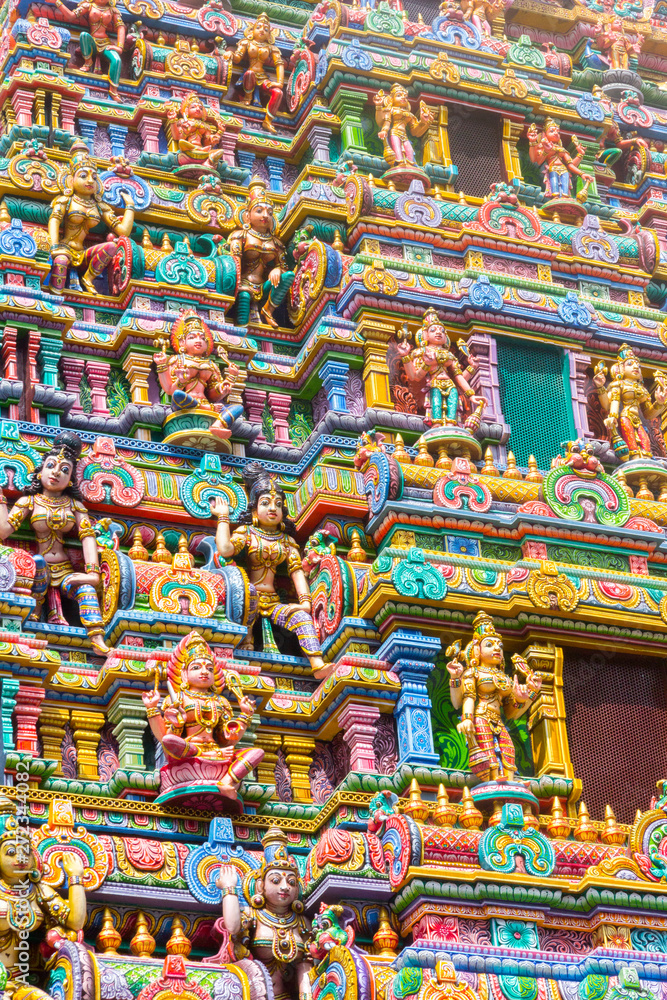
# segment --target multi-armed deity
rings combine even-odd
[[[248,64],[241,78],[241,102],[247,105],[251,104],[255,93],[255,88],[259,89],[260,97],[266,104],[263,125],[268,131],[275,132],[274,119],[282,100],[284,81],[284,63],[279,49],[275,42],[275,37],[267,13],[261,13],[254,23],[248,23],[242,39],[235,50],[228,50],[224,55],[234,65]],[[270,79],[266,66],[272,66],[275,72],[275,80]]]
[[[247,206],[238,214],[242,228],[233,231],[228,238],[228,250],[236,261],[237,273],[236,323],[242,326],[255,317],[257,304],[262,303],[260,311],[262,319],[273,328],[278,326],[273,314],[276,308],[284,299],[294,280],[294,272],[287,269],[285,247],[275,233],[276,228],[273,204],[267,194],[265,182],[255,177],[250,184]]]
[[[319,678],[328,676],[329,668],[325,665],[311,614],[311,595],[302,566],[302,558],[295,536],[294,526],[287,515],[286,495],[259,463],[250,463],[244,472],[249,504],[249,510],[239,518],[238,525],[230,535],[229,504],[219,495],[210,506],[218,521],[216,541],[219,554],[227,560],[245,552],[251,601],[247,645],[252,645],[252,629],[258,613],[262,620],[265,650],[275,650],[270,623],[293,634],[311,665],[314,675]],[[282,601],[276,589],[276,577],[282,564],[286,565],[287,572],[296,591],[296,602]]]
[[[250,871],[243,880],[241,892],[245,906],[241,909],[237,888],[237,872],[232,866],[222,866],[218,880],[222,895],[222,923],[234,943],[236,958],[243,958],[248,954],[265,965],[270,975],[276,1000],[309,1000],[311,993],[309,974],[312,963],[309,959],[306,941],[309,935],[309,922],[303,914],[303,905],[300,899],[302,885],[296,861],[288,853],[286,836],[278,827],[272,827],[262,839],[264,858],[260,869]]]
[[[76,940],[86,921],[86,899],[82,881],[84,867],[79,854],[74,851],[62,853],[62,866],[68,880],[68,898],[64,899],[50,886],[43,882],[37,860],[31,846],[27,825],[18,824],[16,804],[2,795],[0,802],[0,959],[8,975],[4,996],[16,1000],[51,1000],[48,994],[25,981],[28,969],[22,970],[19,963],[21,948],[25,948],[27,936],[42,928],[46,930],[46,944],[49,949],[57,948],[59,941],[65,938]]]
[[[180,106],[168,105],[167,114],[173,139],[177,142],[179,150],[178,161],[180,166],[179,173],[188,174],[192,172],[214,171],[218,162],[223,155],[223,150],[218,148],[225,131],[225,123],[217,112],[204,104],[202,100],[194,93],[190,93],[181,100]]]
[[[385,176],[426,177],[423,171],[417,167],[414,149],[408,134],[408,129],[416,138],[424,135],[435,121],[435,113],[420,101],[419,118],[412,112],[406,88],[395,82],[388,94],[381,90],[373,97],[376,108],[376,122],[380,130],[377,136],[384,142],[384,156],[391,169]]]
[[[517,670],[525,674],[525,684],[520,684],[516,673],[512,680],[505,672],[502,637],[496,632],[492,619],[484,612],[479,612],[473,623],[473,638],[461,653],[458,643],[448,649],[447,654],[454,656],[447,666],[450,676],[450,694],[453,707],[461,712],[461,720],[456,729],[465,737],[468,747],[470,770],[483,781],[513,780],[516,769],[514,745],[503,720],[503,714],[507,720],[519,719],[531,707],[541,688],[541,678],[532,671],[521,657],[515,655],[512,660]]]
[[[238,365],[230,363],[223,345],[217,345],[217,352],[227,365],[224,378],[217,363],[211,359],[215,346],[213,336],[208,326],[193,309],[181,313],[172,327],[170,341],[175,354],[169,356],[161,350],[153,356],[160,384],[166,394],[170,395],[174,413],[165,419],[165,441],[210,449],[227,447],[233,421],[243,413],[239,383],[244,379]]]
[[[84,142],[78,140],[72,145],[70,165],[61,172],[59,183],[63,193],[52,201],[48,225],[48,234],[52,263],[49,285],[53,291],[60,292],[65,288],[68,274],[73,267],[79,273],[82,285],[89,292],[95,295],[96,289],[93,280],[101,274],[114,257],[119,247],[117,241],[109,240],[84,248],[84,242],[90,231],[102,222],[118,236],[129,236],[134,222],[133,199],[125,192],[120,193],[126,205],[122,219],[118,219],[112,207],[103,200],[104,190],[97,169]]]
[[[25,495],[19,498],[9,514],[4,496],[0,495],[0,538],[5,539],[19,529],[28,516],[38,545],[38,554],[34,557],[38,568],[33,591],[37,604],[33,617],[39,618],[46,600],[48,622],[60,625],[70,624],[63,615],[62,596],[74,600],[95,652],[102,654],[108,653],[96,589],[100,583],[99,557],[95,532],[76,485],[77,462],[81,451],[81,442],[76,434],[66,432],[59,435],[35,472]],[[76,571],[65,548],[65,536],[74,531],[81,542],[85,571]]]
[[[530,159],[540,168],[544,179],[545,191],[549,198],[570,198],[572,193],[572,177],[579,177],[583,183],[577,197],[581,201],[585,200],[589,186],[593,180],[592,175],[583,172],[579,166],[585,154],[585,150],[579,141],[573,136],[576,154],[573,158],[562,145],[559,125],[549,117],[545,122],[542,133],[534,123],[529,126],[527,133]]]
[[[199,633],[192,631],[172,650],[167,665],[168,695],[163,699],[157,688],[159,666],[155,666],[156,688],[142,695],[152,732],[167,754],[169,762],[161,771],[161,800],[187,799],[212,805],[218,796],[235,801],[241,782],[263,758],[264,751],[255,747],[238,748],[237,744],[246,731],[254,710],[254,702],[244,695],[237,676],[225,668]],[[236,695],[241,714],[235,718],[230,702],[221,693],[228,686]]]
[[[61,0],[54,0],[57,11],[66,21],[78,23],[81,17],[87,20],[89,31],[82,31],[79,36],[79,45],[84,61],[81,69],[87,72],[101,73],[101,57],[104,56],[108,62],[109,90],[112,97],[117,99],[121,68],[121,57],[125,42],[126,32],[125,25],[116,6],[116,0],[85,0],[70,11]],[[109,36],[109,32],[116,33],[117,39],[115,44]]]
[[[652,450],[650,439],[642,421],[642,415],[650,419],[663,413],[667,405],[667,383],[663,372],[655,372],[655,386],[652,394],[645,388],[639,362],[631,347],[624,343],[619,350],[616,362],[611,367],[612,380],[607,384],[607,368],[601,361],[596,367],[593,380],[596,386],[600,403],[607,415],[604,422],[610,434],[612,445],[618,457],[623,461],[652,457]]]

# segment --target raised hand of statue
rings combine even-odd
[[[240,369],[238,365],[232,362],[227,365],[226,375],[230,380],[234,380],[239,376]]]
[[[598,388],[603,388],[606,383],[607,371],[605,366],[599,369],[596,368],[593,378],[594,385]]]
[[[148,709],[154,709],[159,706],[161,699],[160,693],[156,689],[151,691],[144,691],[141,696],[144,706]]]
[[[129,192],[121,191],[120,196],[124,203],[127,208],[134,208],[134,201],[132,196]]]
[[[61,862],[63,870],[68,877],[81,877],[84,872],[84,868],[83,861],[77,853],[72,851],[64,854],[63,853]]]
[[[655,400],[658,404],[663,405],[667,402],[667,384],[662,380],[656,380],[654,392]]]
[[[222,495],[216,495],[210,503],[211,511],[213,515],[221,518],[224,517],[229,517],[229,505]]]
[[[254,700],[247,696],[243,696],[238,698],[239,707],[242,713],[247,716],[252,716],[255,710],[255,705]]]
[[[225,889],[235,891],[237,887],[238,878],[236,870],[232,865],[222,865],[216,879],[216,884],[219,889]]]
[[[397,342],[397,352],[399,356],[404,357],[410,354],[412,349],[410,342],[406,340],[402,340]]]
[[[453,658],[446,664],[446,668],[449,672],[451,681],[457,681],[462,675],[464,670],[464,666],[458,658],[461,650],[461,643],[457,640],[447,648],[446,655]]]

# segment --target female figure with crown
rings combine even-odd
[[[180,641],[171,654],[167,664],[168,696],[163,699],[157,689],[142,694],[152,732],[164,748],[170,760],[168,767],[174,773],[168,777],[170,785],[178,783],[180,768],[175,766],[184,761],[208,761],[221,765],[219,777],[216,782],[220,795],[236,800],[239,785],[264,757],[264,751],[255,747],[238,749],[236,745],[245,732],[254,711],[254,701],[244,695],[237,677],[224,669],[207,643],[199,633],[192,631]],[[230,703],[222,694],[226,685],[236,693],[241,715],[235,718]]]
[[[448,648],[447,655],[454,658],[446,665],[450,675],[450,694],[453,708],[462,710],[461,722],[456,727],[464,736],[468,745],[470,770],[484,781],[512,780],[516,770],[515,749],[502,717],[508,720],[518,719],[529,709],[541,688],[541,678],[530,669],[525,661],[516,654],[512,659],[516,668],[526,675],[526,684],[520,684],[516,675],[511,680],[505,672],[502,637],[496,632],[492,618],[480,610],[473,623],[473,638],[461,655],[458,643]]]
[[[236,262],[237,272],[237,293],[236,322],[243,327],[249,322],[251,305],[265,300],[260,310],[262,319],[275,329],[278,325],[273,316],[274,310],[284,299],[294,280],[294,272],[287,269],[285,247],[275,234],[274,207],[266,192],[266,183],[260,179],[254,177],[249,186],[249,196],[247,206],[238,215],[243,228],[232,231],[228,240],[228,250]]]
[[[604,423],[610,433],[613,447],[621,461],[639,458],[649,458],[653,455],[650,439],[642,421],[642,415],[650,419],[663,413],[667,405],[667,386],[663,372],[655,372],[654,399],[644,385],[640,363],[631,347],[624,343],[619,349],[616,361],[611,368],[612,381],[606,386],[606,366],[601,362],[597,364],[593,379],[602,408],[607,414]]]
[[[63,854],[62,865],[68,879],[69,888],[67,900],[63,899],[53,888],[42,882],[37,860],[32,850],[27,825],[19,824],[16,817],[16,804],[2,795],[0,799],[0,958],[8,976],[4,996],[10,1000],[51,1000],[45,992],[27,983],[27,972],[32,970],[21,968],[19,944],[26,936],[42,926],[46,928],[46,943],[53,948],[62,937],[77,941],[86,919],[86,900],[82,880],[84,869],[81,859],[74,851]]]
[[[275,42],[275,37],[267,14],[263,11],[253,24],[249,22],[244,32],[244,37],[234,50],[226,50],[223,58],[230,59],[234,65],[239,65],[246,59],[248,65],[242,77],[241,103],[249,106],[253,99],[255,88],[259,88],[261,98],[267,99],[263,126],[270,132],[276,131],[273,121],[282,99],[284,80],[284,63],[279,49]],[[264,67],[271,63],[275,69],[276,77],[275,82],[270,79]]]
[[[52,266],[48,286],[58,294],[64,289],[70,268],[75,268],[80,274],[82,284],[88,293],[97,294],[93,279],[99,276],[112,260],[119,248],[119,243],[111,239],[84,249],[84,242],[91,230],[102,221],[117,236],[129,236],[134,222],[134,209],[131,195],[120,192],[126,206],[122,219],[118,219],[112,207],[104,201],[104,190],[95,165],[85,144],[79,139],[72,145],[70,165],[61,172],[60,185],[63,194],[53,199],[48,224],[48,237],[51,248]]]
[[[311,966],[305,942],[310,930],[308,920],[303,914],[303,905],[299,898],[302,886],[296,861],[288,854],[286,836],[278,827],[272,827],[263,838],[264,858],[259,872],[251,871],[244,878],[242,891],[251,908],[242,912],[239,904],[236,869],[231,866],[222,866],[218,879],[222,895],[223,923],[225,929],[236,945],[235,952],[237,960],[249,954],[266,966],[271,977],[275,1000],[310,1000],[312,995],[309,976]]]
[[[86,629],[95,653],[106,655],[110,649],[103,640],[104,631],[96,589],[101,581],[96,535],[76,484],[76,469],[82,446],[78,435],[66,431],[57,437],[40,465],[32,475],[26,494],[19,498],[9,514],[4,496],[0,492],[0,539],[7,539],[29,517],[38,547],[38,555],[34,557],[38,568],[33,591],[37,604],[33,617],[38,618],[45,600],[47,604],[47,621],[53,624],[69,625],[62,612],[61,594],[77,602],[82,623]],[[63,537],[74,530],[81,542],[85,566],[84,573],[75,571],[65,550]]]
[[[118,88],[121,71],[121,56],[125,43],[126,31],[124,22],[116,6],[116,0],[85,0],[70,11],[61,0],[54,0],[58,14],[70,23],[77,23],[82,16],[87,18],[90,31],[81,31],[79,37],[79,46],[84,59],[82,69],[87,72],[101,72],[100,58],[103,54],[109,63],[109,92],[112,99],[119,100]],[[117,36],[116,45],[109,36],[109,31],[115,31]]]
[[[218,495],[211,504],[212,511],[218,518],[216,541],[219,554],[227,559],[246,551],[251,598],[258,602],[250,609],[247,644],[252,644],[252,627],[258,610],[259,615],[296,636],[303,652],[309,660],[315,677],[319,679],[328,676],[330,669],[324,662],[319,641],[312,621],[310,592],[301,564],[302,558],[295,536],[294,526],[287,516],[285,493],[276,487],[275,481],[259,463],[249,463],[244,474],[250,509],[238,521],[239,526],[230,534],[228,503]],[[282,603],[276,591],[274,580],[282,563],[287,564],[287,569],[296,590],[298,603]]]

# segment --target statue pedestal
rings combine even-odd
[[[527,786],[521,782],[514,780],[502,780],[488,781],[471,788],[471,795],[476,806],[484,812],[484,806],[494,808],[499,804],[516,803],[522,806],[532,806],[538,809],[539,804],[537,799]]]
[[[175,411],[166,418],[163,425],[164,435],[164,443],[177,445],[201,450],[207,452],[220,452],[231,453],[232,448],[229,440],[230,432],[226,438],[211,432],[211,427],[218,422],[218,416],[216,412],[206,408],[198,407],[186,410]]]
[[[587,211],[583,204],[571,197],[553,197],[546,202],[541,206],[541,210],[549,217],[558,216],[561,222],[567,223],[578,224],[587,215]]]
[[[452,425],[440,425],[432,427],[424,433],[423,438],[430,454],[437,458],[439,454],[439,449],[444,447],[448,456],[453,457],[460,456],[470,458],[473,462],[482,458],[482,447],[475,437],[463,427]]]
[[[424,170],[415,164],[400,164],[389,169],[382,175],[382,179],[387,183],[392,181],[398,189],[409,188],[412,182],[416,180],[421,182],[426,193],[431,187],[431,180]]]
[[[612,475],[617,479],[620,472],[637,497],[642,490],[648,489],[652,493],[655,500],[659,500],[667,496],[667,460],[658,461],[647,458],[636,458],[622,463]]]
[[[179,761],[172,761],[160,769],[160,794],[155,801],[158,804],[180,805],[199,810],[219,813],[223,812],[235,814],[244,813],[243,803],[240,798],[232,799],[221,794],[219,785],[227,773],[228,764],[218,761],[212,761],[197,757]]]
[[[630,69],[609,69],[603,73],[602,89],[607,97],[616,102],[621,100],[625,92],[629,90],[634,92],[643,102],[642,85],[642,80],[640,76]]]

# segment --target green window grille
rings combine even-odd
[[[519,466],[526,466],[530,454],[534,455],[541,470],[549,469],[553,457],[558,454],[562,442],[573,439],[575,434],[569,386],[569,375],[566,370],[567,358],[561,349],[547,345],[498,338],[497,347],[499,386],[504,417],[511,429],[509,447],[513,452]]]

